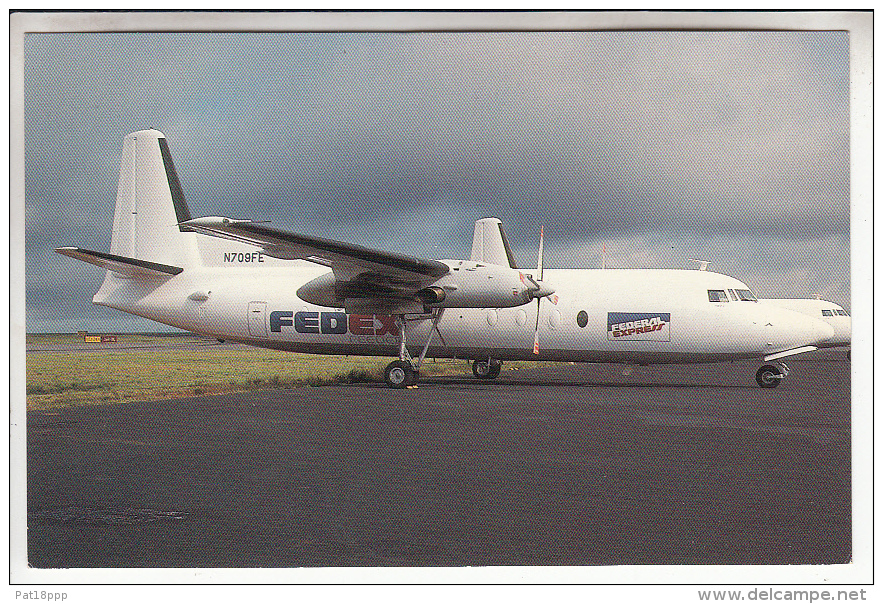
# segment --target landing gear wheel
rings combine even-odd
[[[414,385],[419,377],[417,373],[407,361],[394,361],[387,366],[385,372],[385,380],[387,385],[392,388],[401,389]]]
[[[761,387],[768,388],[776,388],[782,380],[782,376],[778,368],[772,365],[764,365],[756,372],[756,381]]]
[[[473,361],[472,368],[473,373],[476,378],[489,380],[497,378],[501,372],[502,362],[491,358],[489,361],[481,360]]]

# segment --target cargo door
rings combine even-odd
[[[249,302],[248,309],[248,322],[249,334],[254,337],[264,338],[268,338],[266,319],[266,302],[258,301]]]

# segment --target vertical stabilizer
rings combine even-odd
[[[144,130],[127,135],[124,141],[110,253],[120,256],[183,267],[192,266],[198,257],[194,233],[182,231],[178,223],[191,219],[165,137],[160,131]]]
[[[476,221],[471,256],[471,260],[476,261],[516,268],[512,253],[500,220],[496,218],[486,218]]]

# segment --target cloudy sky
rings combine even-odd
[[[27,331],[159,331],[163,326],[90,304],[104,271],[51,252],[64,244],[109,251],[122,139],[130,131],[153,127],[166,133],[192,214],[270,219],[275,227],[428,258],[469,257],[474,220],[490,215],[502,218],[520,266],[535,266],[538,231],[545,224],[545,266],[597,268],[606,245],[608,267],[695,267],[690,258],[710,260],[710,269],[742,279],[761,297],[823,297],[850,307],[849,87],[848,32],[583,32],[399,33],[104,33],[26,34],[24,43]]]

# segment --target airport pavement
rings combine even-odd
[[[493,383],[462,377],[429,379],[417,389],[396,391],[377,385],[339,385],[28,413],[28,557],[33,567],[233,567],[698,564],[823,564],[848,562],[851,557],[850,452],[850,366],[843,353],[829,352],[790,362],[792,373],[778,389],[760,389],[752,379],[757,363],[638,368],[629,376],[613,365],[569,365],[503,374]]]

